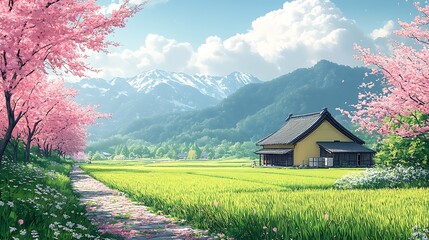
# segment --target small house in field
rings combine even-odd
[[[259,157],[259,165],[284,166],[296,166],[325,167],[365,167],[373,165],[373,156],[375,151],[363,146],[365,142],[349,131],[337,121],[332,116],[325,107],[321,112],[299,115],[289,115],[284,125],[278,130],[255,143],[263,148],[255,152]]]

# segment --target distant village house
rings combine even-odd
[[[332,116],[325,107],[321,112],[301,115],[289,115],[284,125],[278,130],[257,142],[256,145],[264,147],[254,153],[259,154],[259,165],[282,166],[299,166],[322,167],[365,167],[373,165],[373,156],[375,151],[363,146],[365,142],[349,131],[337,121]]]

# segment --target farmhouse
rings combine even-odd
[[[259,154],[259,165],[292,166],[306,165],[312,167],[354,167],[369,166],[373,165],[373,156],[375,152],[367,147],[363,146],[365,142],[349,131],[333,118],[325,107],[321,112],[299,115],[289,115],[284,125],[278,130],[255,143],[263,148],[254,153]]]

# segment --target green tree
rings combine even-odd
[[[239,157],[241,157],[243,154],[240,142],[236,142],[236,143],[230,146],[229,148],[229,152],[233,155]]]
[[[201,155],[202,151],[196,143],[195,143],[193,147],[193,151],[194,149],[196,154],[196,159],[202,158],[201,157]]]
[[[96,151],[92,156],[91,160],[103,160],[104,158],[104,157],[100,152]]]
[[[120,155],[122,151],[123,145],[117,145],[115,148],[114,156],[115,155]]]
[[[422,137],[422,136],[414,138],[403,138],[399,136],[391,135],[385,139],[377,153],[374,159],[378,164],[389,166],[393,166],[397,164],[412,166],[421,165],[422,167],[429,168],[429,139]]]
[[[229,146],[230,148],[231,143],[225,140],[224,140],[216,147],[215,152],[215,156],[218,158],[226,157],[230,155],[229,150]]]
[[[245,141],[247,142],[243,142],[241,146],[241,153],[242,155],[238,157],[244,157],[255,158],[256,156],[256,154],[254,152],[258,150],[258,148],[260,147],[256,146],[255,142],[249,141]]]
[[[127,146],[125,145],[124,145],[121,150],[121,155],[122,155],[126,158],[128,158],[130,153],[130,152]]]
[[[178,155],[177,157],[178,153],[177,152],[174,148],[170,148],[168,152],[167,153],[167,157],[171,159],[178,159]]]
[[[192,149],[191,148],[188,152],[186,159],[189,160],[193,160],[197,159],[197,154],[196,150]]]
[[[160,159],[160,157],[164,157],[164,155],[166,152],[164,148],[160,146],[161,147],[158,147],[155,151],[155,157],[159,157]]]
[[[88,160],[92,160],[92,158],[94,154],[92,151],[90,151],[86,154],[88,159]]]

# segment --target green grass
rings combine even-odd
[[[83,166],[84,170],[110,186],[127,193],[134,199],[163,212],[189,223],[198,228],[207,229],[215,233],[221,233],[240,239],[405,239],[410,237],[414,225],[429,225],[429,189],[339,190],[332,189],[332,185],[335,180],[353,171],[358,171],[362,169],[303,169],[281,168],[252,168],[249,160],[232,159],[224,161],[176,161],[168,162],[134,161],[98,162]]]

